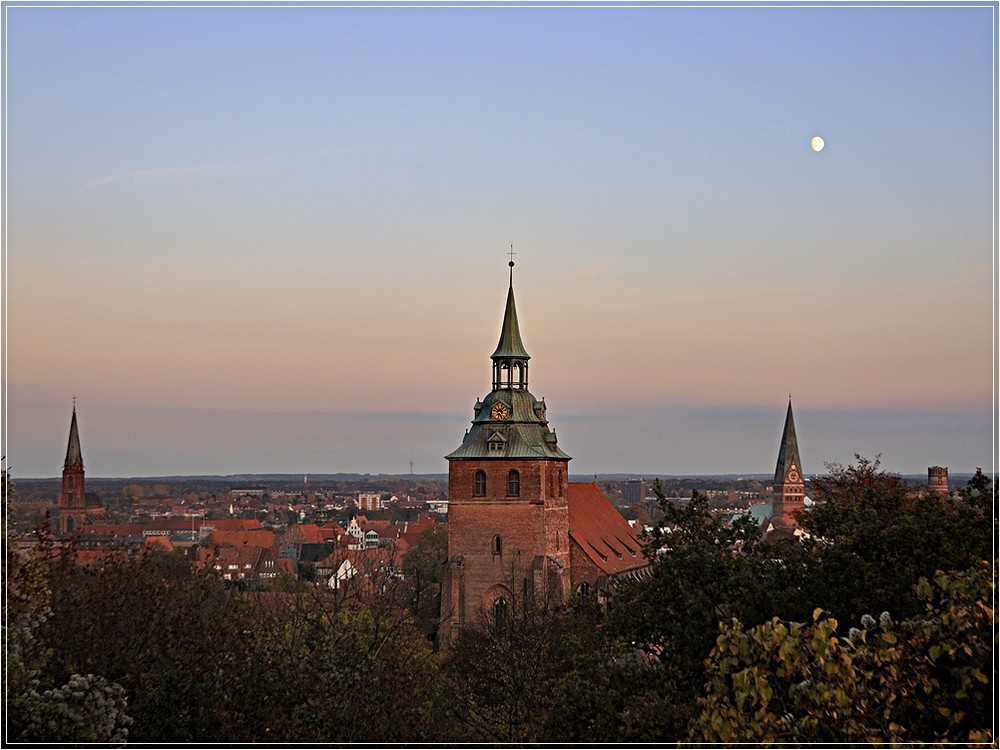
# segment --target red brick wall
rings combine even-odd
[[[571,584],[574,594],[582,582],[588,583],[593,588],[604,573],[585,553],[578,544],[572,541],[570,554]]]
[[[85,477],[83,465],[72,465],[63,468],[62,483],[62,489],[59,502],[59,529],[61,534],[66,534],[78,531],[86,524]]]
[[[563,461],[487,460],[452,460],[449,466],[449,500],[474,500],[479,502],[509,499],[507,493],[509,471],[513,469],[520,472],[520,499],[542,501],[548,498],[566,497],[568,491],[567,464]],[[482,469],[486,474],[486,494],[483,498],[474,497],[475,472]]]
[[[569,592],[568,483],[567,461],[485,460],[452,460],[449,467],[449,510],[448,515],[449,559],[462,556],[460,582],[452,580],[445,605],[452,611],[441,613],[444,632],[451,630],[448,624],[456,620],[461,623],[478,621],[488,591],[499,584],[510,588],[516,600],[523,594],[524,579],[536,594],[544,593],[555,580],[555,595],[561,602]],[[520,472],[520,496],[508,497],[508,473],[512,468]],[[474,497],[474,477],[477,470],[486,472],[486,496]],[[495,554],[495,536],[501,538],[501,554]]]

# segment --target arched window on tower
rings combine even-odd
[[[482,470],[476,470],[474,477],[474,482],[473,495],[477,497],[482,497],[486,495],[486,473]]]
[[[508,616],[508,608],[507,599],[500,597],[493,602],[493,609],[494,625],[498,627],[504,625]]]
[[[500,535],[495,535],[493,539],[492,552],[493,556],[498,556],[502,555],[503,547],[502,543],[502,539]]]
[[[510,470],[508,474],[508,488],[507,495],[510,496],[515,497],[520,495],[520,476],[518,470]]]

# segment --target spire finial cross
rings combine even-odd
[[[75,396],[72,397],[73,406],[73,410],[75,413],[76,403],[77,397]]]

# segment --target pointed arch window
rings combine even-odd
[[[486,474],[484,470],[476,470],[474,477],[474,482],[473,495],[477,497],[482,497],[486,495]]]
[[[493,556],[502,556],[503,546],[502,539],[500,535],[495,535],[493,539],[492,552]]]
[[[518,470],[510,470],[508,474],[508,482],[507,495],[514,497],[520,496],[520,476]]]
[[[508,615],[508,604],[506,598],[500,597],[493,602],[493,610],[494,624],[499,627],[506,623]]]

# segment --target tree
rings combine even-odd
[[[959,493],[966,503],[978,508],[985,513],[989,512],[995,499],[992,479],[984,474],[981,468],[977,468],[975,474],[970,478],[965,487],[960,489]],[[994,529],[997,520],[994,516]]]
[[[658,480],[653,487],[662,517],[652,531],[644,552],[650,560],[649,577],[621,582],[609,589],[609,609],[606,619],[606,634],[623,649],[631,649],[635,657],[622,663],[633,666],[639,677],[630,690],[635,697],[620,716],[625,732],[639,732],[671,742],[682,736],[695,709],[694,699],[703,682],[703,661],[711,650],[719,622],[742,613],[741,599],[757,589],[757,581],[747,565],[752,562],[743,552],[754,548],[761,538],[755,525],[744,519],[731,526],[710,511],[707,497],[695,491],[685,504],[667,499]]]
[[[624,583],[614,590],[607,624],[612,634],[633,644],[666,667],[681,690],[695,692],[701,686],[702,662],[712,648],[719,623],[737,617],[752,623],[770,616],[783,588],[795,588],[799,583],[792,560],[799,552],[790,545],[781,556],[776,554],[773,547],[763,544],[758,524],[748,515],[729,522],[711,511],[707,497],[695,491],[687,504],[676,504],[666,498],[658,482],[653,485],[663,516],[652,532],[645,552],[650,560],[650,577]]]
[[[211,576],[192,574],[188,561],[179,553],[152,553],[134,559],[109,551],[102,565],[80,567],[69,555],[49,569],[51,590],[51,615],[37,632],[51,654],[41,674],[44,682],[61,685],[75,674],[102,675],[123,687],[133,720],[129,741],[209,741],[226,737],[222,729],[228,708],[226,697],[234,685],[248,678],[239,670],[247,640],[240,612],[244,607],[237,595]]]
[[[708,683],[688,739],[696,742],[769,744],[776,743],[991,743],[992,697],[991,660],[997,643],[992,605],[994,584],[988,565],[960,573],[942,573],[921,580],[917,588],[925,612],[897,624],[886,611],[877,620],[865,614],[859,627],[838,635],[838,621],[817,609],[810,625],[776,619],[748,629],[736,620],[723,625],[707,664]]]
[[[405,581],[398,589],[400,595],[405,598],[411,614],[417,618],[421,629],[430,638],[436,637],[440,615],[440,599],[442,575],[448,554],[448,532],[445,526],[434,525],[421,533],[415,545],[403,555],[401,563]]]
[[[831,464],[829,475],[813,479],[814,509],[803,515],[802,523],[813,538],[807,543],[810,558],[809,597],[814,605],[830,611],[841,621],[856,622],[865,612],[890,611],[902,619],[917,613],[922,606],[915,594],[914,586],[921,577],[932,577],[937,570],[963,570],[992,558],[993,526],[984,505],[934,493],[911,491],[898,475],[881,471],[877,457],[873,462],[856,455],[857,464],[846,468]]]
[[[451,691],[448,700],[450,718],[460,735],[458,739],[474,742],[531,742],[536,740],[535,718],[540,704],[541,684],[550,677],[559,643],[557,621],[530,592],[523,596],[513,592],[505,600],[505,606],[482,612],[478,623],[466,625],[449,653],[445,667]],[[517,592],[519,587],[511,584],[508,591]],[[517,580],[512,570],[511,581]]]
[[[132,720],[127,711],[127,703],[123,688],[100,675],[72,673],[61,687],[43,689],[44,684],[61,684],[47,681],[45,674],[53,651],[38,634],[52,614],[47,559],[51,557],[52,551],[47,526],[39,530],[38,546],[30,551],[22,550],[14,538],[8,538],[5,547],[5,586],[4,609],[6,658],[5,663],[5,740],[19,742],[80,743],[123,742],[127,737]]]
[[[536,736],[540,742],[615,743],[628,742],[673,741],[677,736],[675,729],[687,715],[686,698],[679,695],[661,664],[644,660],[633,647],[608,638],[604,630],[604,609],[592,594],[572,598],[567,608],[554,614],[559,626],[559,650],[553,653],[555,659],[548,678],[541,684],[534,722]]]
[[[442,575],[448,552],[448,536],[447,527],[442,525],[434,525],[422,532],[415,543],[402,557],[402,569],[405,576],[416,579],[419,583],[441,583]]]

